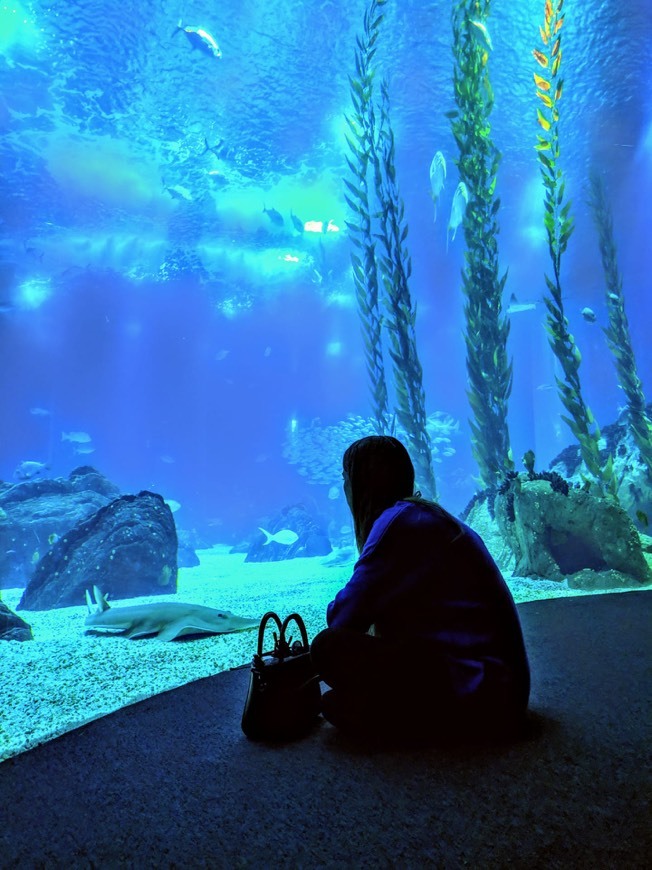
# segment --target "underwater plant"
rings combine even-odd
[[[415,331],[416,307],[412,300],[408,283],[411,272],[411,259],[405,244],[409,231],[404,216],[404,205],[398,190],[394,163],[395,143],[389,115],[389,98],[386,81],[382,81],[381,88],[380,120],[375,181],[380,208],[379,215],[380,237],[384,250],[381,262],[385,295],[384,302],[388,317],[384,320],[390,339],[389,353],[392,360],[397,403],[396,414],[398,422],[406,432],[416,470],[417,479],[428,497],[436,498],[436,486],[431,460],[432,447],[428,431],[421,365],[418,357]]]
[[[468,202],[463,221],[466,249],[462,278],[465,297],[466,357],[469,382],[467,393],[474,417],[470,422],[473,452],[484,486],[492,486],[514,468],[507,421],[507,408],[512,386],[512,362],[508,359],[506,345],[510,329],[509,319],[502,315],[501,304],[507,273],[499,274],[497,237],[499,229],[496,217],[500,206],[500,199],[495,193],[500,154],[491,137],[490,115],[495,102],[487,68],[492,45],[486,22],[490,5],[489,0],[461,0],[454,5],[452,16],[454,65],[453,82],[457,109],[446,113],[459,151],[457,163],[460,177],[468,192]]]
[[[646,404],[641,382],[638,375],[625,307],[622,285],[622,278],[618,269],[617,252],[613,231],[613,219],[607,199],[604,181],[595,168],[590,175],[590,194],[589,203],[598,233],[601,256],[605,279],[606,298],[609,326],[604,330],[608,345],[613,355],[620,385],[626,396],[628,425],[647,471],[648,478],[652,481],[652,422],[646,412]]]
[[[382,317],[379,304],[379,282],[376,260],[375,242],[372,233],[372,216],[367,185],[367,179],[370,163],[375,164],[375,147],[376,133],[372,97],[374,71],[371,64],[376,51],[375,46],[383,16],[378,10],[387,0],[373,0],[365,13],[363,36],[356,39],[355,61],[356,77],[348,75],[353,112],[345,117],[351,136],[346,139],[355,161],[346,158],[353,180],[344,179],[349,194],[344,197],[355,218],[346,222],[352,243],[359,252],[352,251],[351,258],[358,310],[363,334],[367,372],[369,377],[376,434],[384,434],[390,430],[387,390],[384,367],[382,340]]]
[[[411,273],[411,261],[405,244],[408,233],[403,204],[397,186],[394,160],[395,142],[390,120],[387,81],[381,82],[380,119],[377,124],[373,90],[374,70],[371,65],[383,15],[379,11],[387,0],[372,0],[364,16],[364,36],[356,38],[355,64],[357,77],[349,77],[351,95],[354,111],[346,120],[353,137],[346,140],[356,161],[346,158],[354,181],[344,180],[349,193],[346,200],[356,219],[347,223],[354,244],[364,255],[351,254],[359,313],[363,327],[367,368],[370,378],[377,432],[390,431],[382,347],[382,326],[388,331],[396,398],[395,416],[405,432],[419,483],[427,497],[436,498],[436,484],[432,466],[432,446],[428,432],[421,364],[418,357],[415,330],[416,310],[407,284]],[[370,204],[367,178],[372,172],[375,192],[375,209]],[[380,286],[384,291],[383,304],[387,316],[380,315]],[[381,241],[383,252],[378,259],[374,239]]]
[[[550,345],[563,370],[565,379],[555,378],[559,396],[569,415],[560,415],[578,441],[582,458],[589,472],[595,480],[601,493],[617,494],[617,483],[613,471],[612,456],[603,466],[599,447],[600,431],[589,408],[583,399],[579,372],[581,356],[565,315],[561,282],[561,260],[573,230],[574,221],[570,214],[571,202],[565,200],[565,183],[564,174],[558,163],[560,154],[558,105],[563,93],[563,80],[560,76],[562,53],[563,0],[545,0],[544,25],[539,27],[543,50],[534,49],[533,54],[539,69],[534,74],[536,94],[542,105],[537,108],[537,119],[539,126],[536,149],[545,190],[544,205],[545,209],[544,220],[553,272],[552,280],[546,273],[545,280],[548,294],[543,297],[547,309],[546,326]]]

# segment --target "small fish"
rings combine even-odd
[[[30,413],[34,416],[50,416],[50,411],[46,409],[39,407],[30,408]]]
[[[592,309],[588,307],[584,307],[581,311],[582,316],[586,321],[591,323],[596,322],[597,318],[596,314]]]
[[[176,460],[171,456],[167,454],[164,454],[159,457],[161,461],[167,464],[173,464]]]
[[[508,306],[507,311],[508,314],[514,314],[537,309],[536,308],[536,303],[513,303]]]
[[[88,455],[95,452],[95,448],[90,445],[76,445],[74,449],[74,453],[81,455]]]
[[[636,510],[636,516],[639,522],[645,527],[649,526],[649,522],[647,514],[641,510]]]
[[[178,511],[181,507],[181,504],[177,501],[173,499],[165,499],[164,501],[169,507],[171,512],[174,513]]]
[[[493,48],[492,41],[488,30],[486,26],[483,22],[476,20],[470,20],[470,23],[475,30],[472,31],[484,46],[491,51]]]
[[[462,222],[468,201],[468,190],[464,182],[460,181],[457,187],[453,198],[450,217],[447,230],[453,230],[451,240],[454,241],[457,229]],[[447,232],[447,250],[448,248],[448,231]]]
[[[299,218],[291,211],[291,220],[293,225],[295,229],[298,233],[304,233],[304,222]]]
[[[174,33],[181,31],[185,33],[193,49],[197,48],[202,51],[220,60],[222,56],[221,50],[215,39],[208,31],[201,27],[183,26],[181,18]]]
[[[284,529],[272,534],[261,527],[258,528],[266,537],[264,544],[265,546],[273,542],[288,546],[296,542],[299,537],[297,533],[289,529]]]
[[[272,351],[272,350],[271,346],[267,346],[265,349],[264,353],[264,357],[268,357],[271,355]]]
[[[46,463],[35,461],[22,461],[17,467],[14,472],[14,479],[21,481],[25,481],[30,480],[44,473],[49,467]]]
[[[437,203],[443,189],[447,172],[446,161],[442,151],[437,151],[434,156],[431,163],[429,172],[431,189],[431,195],[434,205],[434,219],[436,222],[437,212]]]
[[[91,442],[92,438],[88,433],[81,431],[72,431],[70,432],[61,432],[61,440],[79,444],[87,444]]]
[[[284,220],[281,214],[274,208],[268,209],[264,205],[263,211],[268,217],[273,224],[277,226],[284,226]]]
[[[339,498],[341,493],[341,489],[338,485],[334,485],[329,488],[328,494],[328,499],[335,500]]]
[[[220,349],[215,355],[215,361],[223,361],[229,355],[230,351],[226,349]]]

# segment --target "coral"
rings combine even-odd
[[[562,417],[579,442],[582,458],[590,474],[594,477],[600,491],[616,495],[617,489],[611,457],[602,465],[599,447],[600,432],[589,408],[582,397],[580,375],[581,354],[569,329],[564,310],[561,281],[561,260],[573,230],[573,218],[569,215],[571,202],[565,202],[565,183],[563,171],[558,164],[560,153],[558,104],[562,96],[563,82],[559,74],[562,56],[561,43],[564,18],[562,12],[563,0],[545,0],[544,26],[540,30],[542,49],[532,51],[539,69],[534,74],[537,98],[542,102],[536,113],[540,130],[536,147],[545,193],[545,210],[544,221],[553,269],[553,280],[547,274],[545,278],[548,294],[544,299],[547,310],[546,328],[551,347],[563,370],[565,379],[556,378],[560,398],[569,415]]]
[[[602,263],[605,276],[605,288],[609,325],[605,332],[608,345],[613,355],[619,380],[627,401],[627,421],[643,462],[647,469],[648,478],[652,483],[652,422],[646,411],[644,394],[637,370],[625,307],[621,276],[618,268],[612,216],[607,200],[604,181],[595,168],[590,175],[590,197],[589,202],[598,234]]]
[[[509,320],[502,315],[501,300],[507,274],[499,275],[497,235],[499,230],[496,218],[501,203],[495,193],[500,154],[491,138],[490,117],[494,100],[488,70],[491,43],[485,23],[490,7],[490,0],[461,0],[454,5],[452,13],[455,97],[457,109],[447,113],[459,152],[458,167],[460,177],[466,186],[469,198],[463,223],[466,244],[465,263],[462,273],[465,302],[467,368],[469,380],[468,395],[474,417],[471,423],[473,452],[484,486],[492,486],[513,467],[507,420],[507,407],[512,385],[512,363],[507,356],[506,345],[509,333]]]

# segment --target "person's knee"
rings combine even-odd
[[[318,672],[320,672],[320,667],[328,658],[330,650],[332,646],[331,629],[324,629],[314,637],[310,646],[310,650],[311,658]]]

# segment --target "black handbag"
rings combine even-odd
[[[277,614],[271,611],[264,614],[259,627],[257,651],[253,658],[249,685],[242,718],[242,729],[246,736],[253,740],[286,740],[302,736],[312,727],[320,712],[320,690],[319,679],[310,656],[308,638],[304,622],[298,613],[290,613],[282,623]],[[270,652],[263,652],[265,627],[270,620],[276,624],[278,632],[274,632],[274,649]],[[286,636],[289,623],[295,621],[300,631],[301,641]]]

